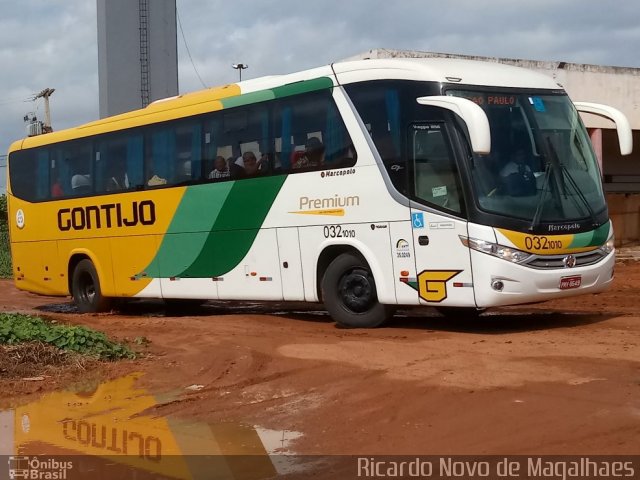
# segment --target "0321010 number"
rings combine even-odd
[[[546,237],[530,236],[525,237],[525,247],[530,250],[548,250],[561,249],[563,248],[563,244],[561,240],[550,240]]]
[[[339,225],[333,225],[329,226],[325,226],[323,229],[323,233],[325,238],[355,238],[355,230],[351,229],[344,229]]]

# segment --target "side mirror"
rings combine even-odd
[[[489,121],[483,109],[473,102],[467,99],[453,96],[428,96],[416,98],[417,103],[423,105],[446,109],[451,111],[460,116],[465,123],[469,132],[472,151],[477,154],[489,154],[491,150],[491,139]]]
[[[575,107],[579,112],[592,114],[607,118],[613,121],[616,125],[621,155],[628,155],[632,153],[633,146],[632,131],[627,117],[620,111],[607,105],[585,102],[574,102]]]

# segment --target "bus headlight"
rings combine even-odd
[[[612,235],[608,241],[603,245],[599,248],[603,253],[608,254],[615,250],[615,246],[614,248],[615,239],[613,235]]]
[[[469,248],[515,263],[522,263],[529,259],[532,255],[526,252],[482,240],[470,238],[463,236],[459,236],[462,243]]]

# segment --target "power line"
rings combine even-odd
[[[7,105],[15,103],[21,103],[25,101],[23,100],[9,100],[5,101],[0,101],[0,105]]]
[[[4,98],[4,99],[0,98],[0,105],[5,105],[13,103],[17,103],[30,102],[34,100],[33,96],[27,98],[23,97],[18,98],[18,97],[8,98]]]
[[[197,69],[190,52],[183,29],[178,9],[176,3],[176,14],[179,26],[183,40],[187,53],[192,65],[195,72],[197,76],[204,88],[208,88],[204,81],[202,79]]]

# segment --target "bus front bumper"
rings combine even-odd
[[[612,252],[596,264],[581,267],[556,269],[537,269],[509,262],[471,249],[471,258],[473,269],[473,280],[477,307],[482,308],[538,302],[590,293],[597,293],[606,289],[612,282],[616,254]]]

